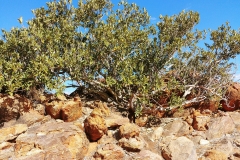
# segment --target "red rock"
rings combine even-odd
[[[206,100],[202,102],[201,102],[197,108],[198,109],[202,112],[206,110],[209,110],[213,112],[217,111],[219,108],[219,101],[215,100]]]
[[[32,109],[32,105],[30,100],[23,96],[17,95],[17,94],[13,96],[6,95],[2,94],[0,94],[0,123],[3,122],[7,122],[11,120],[12,119],[17,118],[25,112],[27,112]]]
[[[203,131],[207,130],[207,125],[210,120],[210,117],[209,116],[199,115],[198,116],[194,115],[193,120],[193,125],[192,125],[194,129],[199,131]]]
[[[231,84],[228,88],[226,93],[226,97],[228,97],[227,100],[221,100],[220,102],[222,106],[223,110],[228,111],[232,111],[236,110],[240,108],[240,83],[236,83],[238,82]]]

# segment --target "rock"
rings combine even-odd
[[[208,99],[204,101],[199,104],[197,108],[198,109],[202,112],[208,110],[212,112],[216,112],[218,110],[219,106],[219,101],[217,100],[210,100]]]
[[[240,136],[238,139],[237,137],[234,141],[235,145],[238,147],[240,147]]]
[[[169,145],[164,148],[163,147],[162,154],[163,158],[169,160],[195,160],[197,159],[197,155],[195,147],[193,142],[187,138],[185,137],[179,137],[176,139],[174,139],[170,141]]]
[[[115,138],[110,135],[104,135],[98,140],[98,144],[103,144],[101,145],[106,144],[111,144],[109,143],[117,144],[118,141],[115,139],[117,138]]]
[[[47,103],[45,104],[46,110],[46,114],[50,115],[52,118],[56,119],[60,119],[61,117],[61,110],[64,104],[64,102],[62,101],[53,101],[49,103]]]
[[[25,125],[30,126],[35,123],[40,122],[38,123],[47,121],[51,118],[48,116],[46,116],[40,115],[37,111],[31,110],[29,112],[23,113],[23,115],[19,117],[20,118],[16,120],[14,119],[10,121],[4,123],[4,127],[10,127],[17,124],[27,124]]]
[[[182,117],[184,119],[189,116],[191,115],[192,110],[190,109],[186,109],[182,110],[180,109],[178,110],[177,110],[173,113],[173,117],[176,118]]]
[[[72,123],[57,122],[52,120],[40,125],[35,125],[29,128],[27,132],[18,136],[16,140],[15,149],[15,156],[13,156],[13,160],[14,158],[37,159],[82,159],[83,155],[87,153],[89,142],[84,132],[77,127]]]
[[[227,100],[221,100],[220,102],[222,106],[223,110],[228,111],[232,111],[236,110],[240,108],[240,83],[234,82],[236,83],[232,83],[228,88],[226,93],[226,97],[228,97]]]
[[[29,126],[33,125],[33,124],[38,122],[42,122],[47,119],[48,119],[48,118],[44,116],[39,114],[37,111],[32,110],[30,111],[26,113],[25,113],[21,116],[20,117],[16,122],[16,124],[27,124],[27,126]]]
[[[119,141],[119,146],[120,146],[126,150],[128,151],[137,152],[144,148],[145,144],[144,140],[138,137],[134,137],[134,138],[131,137],[128,139],[124,137],[125,138],[121,138]]]
[[[238,132],[240,132],[240,112],[228,112],[234,123],[236,127],[235,127]]]
[[[231,144],[230,140],[224,139],[219,141],[218,140],[217,144],[213,145],[215,146],[211,148],[214,150],[216,150],[221,152],[228,156],[232,155],[233,153],[234,148],[232,142]]]
[[[193,119],[193,125],[192,125],[194,129],[199,131],[203,131],[207,130],[207,124],[210,120],[210,117],[208,116],[194,116]]]
[[[226,154],[223,153],[219,151],[215,150],[211,150],[207,151],[204,155],[205,157],[211,160],[227,160],[228,159]],[[203,158],[202,160],[204,160]]]
[[[7,122],[11,120],[12,119],[18,119],[24,112],[28,112],[31,108],[32,110],[32,105],[30,100],[22,96],[15,94],[17,95],[12,96],[1,94],[0,95],[0,123],[5,122]]]
[[[35,104],[33,107],[35,111],[37,111],[39,114],[44,115],[45,115],[46,111],[45,113],[45,106],[42,104]]]
[[[235,125],[233,121],[230,116],[221,116],[223,117],[212,118],[208,125],[208,130],[206,132],[206,136],[208,140],[219,138],[223,136],[225,134],[231,134],[234,130],[235,129]]]
[[[115,128],[123,125],[129,123],[129,119],[119,115],[115,114],[111,114],[110,116],[106,117],[105,122],[106,120],[106,124],[108,128]]]
[[[138,154],[134,156],[134,159],[139,160],[165,160],[162,158],[163,157],[159,155],[148,150],[141,150]]]
[[[8,142],[2,142],[4,143],[0,143],[0,159],[2,160],[6,160],[11,158],[12,156],[13,154],[14,156],[14,145],[16,144]]]
[[[139,136],[140,130],[140,129],[137,125],[130,123],[129,123],[122,125],[119,129],[120,137],[123,138],[127,138]]]
[[[26,124],[17,124],[15,125],[10,127],[2,128],[0,130],[0,143],[2,143],[6,141],[9,141],[14,139],[19,135],[27,130],[28,128]]]
[[[74,101],[70,100],[66,101],[64,105],[61,110],[61,119],[65,121],[66,122],[71,122],[76,120],[81,117],[82,113],[82,108],[81,99],[79,98],[74,98]]]
[[[82,106],[80,98],[74,98],[74,100],[70,100],[64,101],[55,100],[49,103],[47,103],[45,104],[46,108],[46,113],[52,117],[52,118],[57,119],[61,119],[65,121],[66,122],[70,122],[76,120],[81,117],[82,113]]]
[[[176,135],[178,137],[190,134],[193,130],[191,126],[188,125],[188,123],[180,119],[176,119],[178,120],[173,120],[175,121],[168,123],[165,127],[164,125],[164,130],[162,135],[165,136],[172,135]]]
[[[161,127],[156,127],[158,128],[154,129],[153,134],[152,132],[151,139],[152,141],[159,140],[161,137],[163,132],[163,128]]]
[[[141,127],[145,126],[148,122],[148,115],[144,115],[137,117],[135,120],[135,124],[136,124]]]
[[[110,115],[110,109],[108,108],[106,103],[102,103],[101,101],[95,101],[93,105],[94,105],[94,110],[93,108],[92,114],[97,114],[101,116],[105,117]]]
[[[118,146],[115,144],[106,144],[104,145],[98,149],[96,153],[95,153],[93,157],[96,159],[107,160],[124,160],[125,158],[125,154],[122,148]]]
[[[90,140],[92,141],[96,141],[101,138],[104,134],[106,134],[108,129],[106,125],[106,123],[103,117],[99,115],[95,114],[91,114],[90,116],[86,118],[84,122],[84,126],[85,132]]]

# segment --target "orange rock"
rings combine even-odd
[[[49,103],[46,103],[45,105],[46,113],[51,116],[51,117],[55,119],[59,119],[61,118],[60,113],[62,108],[64,104],[64,102],[62,101],[53,101]]]
[[[119,128],[120,136],[122,138],[128,138],[132,137],[139,136],[140,130],[139,126],[135,125],[137,124],[128,123],[123,125]]]
[[[71,122],[76,120],[81,117],[82,113],[82,106],[80,98],[79,100],[71,101],[66,101],[61,110],[61,119],[65,121],[66,122]]]
[[[108,129],[106,125],[106,123],[103,117],[99,115],[95,114],[91,114],[90,116],[85,119],[84,124],[85,133],[86,133],[91,141],[96,141],[101,138],[104,134],[106,134]]]
[[[74,100],[60,101],[58,100],[50,102],[45,104],[46,108],[46,113],[52,117],[52,118],[57,119],[61,119],[67,122],[70,122],[76,120],[81,117],[82,113],[82,106],[80,98],[79,99],[75,98]]]

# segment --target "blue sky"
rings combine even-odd
[[[227,21],[229,22],[232,29],[239,30],[240,26],[240,1],[236,0],[209,0],[211,1],[203,0],[128,0],[129,3],[135,3],[141,7],[145,7],[151,17],[151,22],[156,23],[159,19],[159,15],[170,15],[177,14],[183,10],[191,10],[196,11],[200,13],[200,22],[196,28],[200,30],[207,29],[216,29]],[[0,11],[0,29],[10,30],[13,27],[20,27],[17,19],[22,16],[24,22],[34,17],[31,10],[44,6],[46,6],[46,2],[51,0],[1,0]],[[238,70],[236,70],[236,77],[240,78],[240,56],[239,56],[231,61],[238,65]],[[112,0],[112,3],[116,5],[120,0]],[[78,0],[72,0],[74,5],[77,6]]]

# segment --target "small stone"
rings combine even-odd
[[[201,144],[199,145],[205,145],[211,143],[207,140],[203,139],[201,139],[199,143]]]

